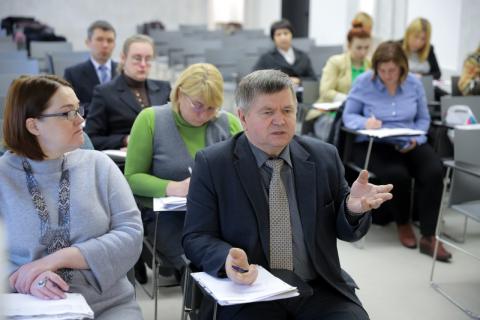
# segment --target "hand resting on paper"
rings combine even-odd
[[[356,180],[352,185],[350,193],[347,202],[347,207],[350,212],[359,214],[364,213],[372,209],[376,209],[385,201],[392,199],[392,195],[390,192],[393,188],[393,184],[383,185],[375,185],[368,182],[368,171],[362,170]]]
[[[227,276],[235,283],[249,285],[255,282],[258,275],[258,271],[255,264],[248,264],[248,259],[245,251],[239,248],[231,248],[225,262],[225,268]],[[240,272],[236,270],[241,269],[246,270],[246,272]],[[235,270],[233,266],[240,267]]]
[[[171,181],[167,184],[166,191],[166,195],[169,196],[186,197],[188,193],[189,185],[190,181],[190,177],[180,181]]]

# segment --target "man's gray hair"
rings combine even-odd
[[[262,94],[271,94],[279,92],[285,89],[289,89],[295,104],[297,103],[295,91],[293,87],[293,83],[290,79],[288,75],[278,70],[259,70],[251,73],[244,77],[240,82],[236,90],[235,99],[236,106],[244,112],[248,112],[251,105],[255,98]]]
[[[96,29],[100,29],[104,31],[112,31],[116,37],[116,32],[112,25],[108,22],[103,20],[98,20],[96,21],[95,21],[88,27],[87,34],[88,39],[91,40],[92,37],[95,30]]]

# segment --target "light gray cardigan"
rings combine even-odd
[[[66,154],[66,167],[70,172],[70,235],[72,246],[79,248],[90,268],[89,270],[74,270],[70,291],[83,294],[95,313],[95,319],[142,319],[141,312],[134,298],[134,290],[126,275],[127,271],[133,267],[141,252],[143,233],[142,221],[131,191],[121,172],[111,160],[101,152],[90,150],[77,150]],[[40,258],[46,254],[45,246],[39,244],[40,232],[40,221],[27,188],[25,173],[22,164],[22,158],[8,151],[0,159],[0,216],[4,221],[6,233],[9,262],[8,276],[20,266]],[[52,226],[56,226],[58,222],[58,186],[61,173],[61,159],[56,160],[34,161],[30,160],[33,172],[47,205]]]

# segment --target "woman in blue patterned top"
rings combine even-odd
[[[393,198],[385,207],[392,212],[395,218],[401,243],[408,248],[417,248],[417,243],[410,220],[409,212],[411,177],[415,178],[415,199],[417,204],[415,208],[418,212],[422,237],[420,241],[420,252],[433,256],[435,241],[435,231],[442,190],[442,165],[439,157],[427,142],[426,134],[413,137],[406,136],[386,138],[375,141],[369,163],[369,169],[376,174],[381,183],[387,181],[394,185]],[[357,78],[349,94],[343,116],[344,125],[351,129],[407,128],[428,131],[430,119],[423,87],[418,78],[409,73],[407,57],[398,43],[390,41],[381,44],[374,53],[372,60],[372,70],[366,72]],[[363,165],[367,149],[366,137],[360,137],[354,147],[354,158],[359,165]],[[440,243],[437,260],[448,261],[452,256]]]
[[[4,124],[4,140],[8,150],[0,159],[0,218],[5,222],[9,265],[2,277],[9,278],[10,290],[44,299],[64,299],[67,292],[82,294],[94,312],[96,319],[142,319],[141,311],[135,299],[134,290],[126,275],[140,255],[143,236],[143,228],[139,212],[129,187],[121,172],[107,156],[98,151],[77,149],[84,143],[83,130],[83,111],[79,106],[79,101],[70,85],[64,80],[53,76],[42,75],[17,78],[10,87],[6,102]]]

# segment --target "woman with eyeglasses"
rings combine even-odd
[[[143,228],[139,212],[128,185],[119,169],[105,154],[96,151],[78,149],[84,143],[82,111],[79,107],[79,101],[70,85],[55,75],[22,76],[13,82],[8,92],[5,106],[3,131],[5,144],[8,151],[0,158],[0,218],[5,224],[9,262],[8,269],[2,276],[8,278],[11,291],[31,295],[46,300],[66,298],[66,293],[81,293],[95,313],[95,319],[141,319],[142,315],[134,295],[134,289],[126,275],[136,262],[141,251],[143,235]]]
[[[159,107],[155,107],[143,110],[135,121],[131,133],[125,168],[125,175],[134,194],[138,196],[152,198],[170,196],[184,197],[187,195],[196,152],[210,145],[227,139],[238,132],[242,131],[241,122],[232,114],[221,110],[223,99],[223,79],[218,69],[210,64],[201,63],[192,65],[182,72],[175,84],[170,96],[171,103]],[[161,213],[158,218],[157,245],[158,250],[167,258],[179,275],[183,265],[181,240],[184,218],[184,214],[172,213]],[[153,239],[155,225],[153,221],[146,224],[146,234]],[[149,215],[144,212],[144,217]]]
[[[155,57],[154,42],[150,37],[143,35],[134,35],[125,40],[118,67],[119,73],[112,81],[95,87],[87,118],[85,129],[97,150],[114,149],[120,149],[128,147],[130,130],[137,115],[146,107],[165,104],[168,100],[171,88],[169,82],[147,79],[153,61]]]

